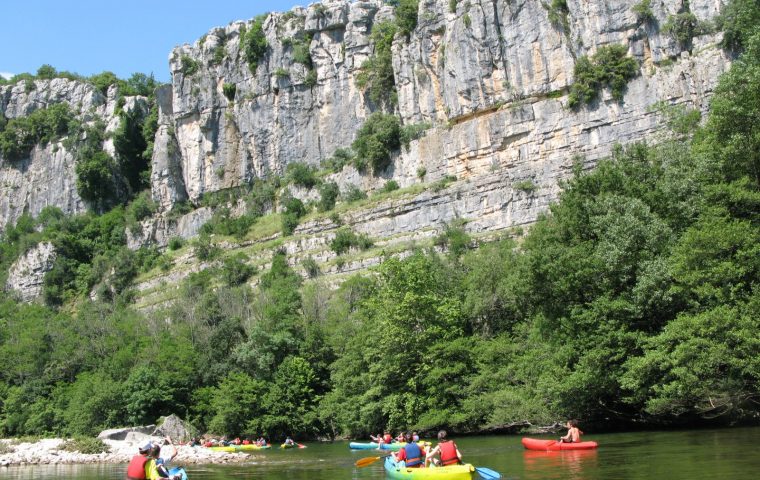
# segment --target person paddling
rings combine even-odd
[[[577,420],[568,420],[566,426],[568,430],[567,434],[559,439],[559,443],[579,443],[581,435],[583,432],[578,428],[578,424]]]
[[[419,468],[424,466],[425,451],[417,443],[413,442],[412,435],[411,433],[406,433],[404,440],[406,441],[406,445],[399,450],[395,455],[396,462],[404,461],[407,468]]]
[[[425,464],[427,465],[432,462],[436,465],[444,466],[455,465],[462,463],[462,456],[453,440],[447,440],[447,433],[444,429],[438,432],[438,444],[426,456]],[[438,458],[434,457],[438,454]]]
[[[151,460],[150,453],[153,446],[151,441],[138,449],[138,454],[132,458],[128,466],[126,474],[126,480],[144,480],[148,478],[146,472],[146,464]]]

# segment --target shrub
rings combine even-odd
[[[309,277],[309,278],[313,278],[317,277],[321,273],[318,265],[312,256],[308,256],[301,262],[302,266]]]
[[[371,38],[374,45],[373,55],[362,64],[361,71],[357,77],[356,82],[358,87],[367,89],[371,101],[380,106],[391,106],[397,104],[397,94],[392,63],[392,48],[393,39],[397,31],[397,27],[395,23],[387,21],[376,23],[372,28]]]
[[[654,22],[655,18],[654,14],[651,7],[651,0],[641,0],[640,2],[632,7],[632,12],[636,15],[638,23],[649,23]]]
[[[304,79],[304,84],[309,87],[314,87],[317,83],[318,78],[316,70],[309,70]]]
[[[425,167],[418,167],[417,172],[416,171],[417,176],[420,180],[424,179],[427,173],[427,171]]]
[[[400,188],[398,184],[395,180],[388,180],[384,185],[382,189],[382,191],[388,193],[399,189]]]
[[[332,210],[340,193],[337,183],[333,182],[326,182],[320,188],[320,199],[318,206],[319,211],[324,212]]]
[[[351,203],[358,201],[363,200],[367,198],[367,194],[361,189],[355,185],[350,185],[347,190],[343,193],[343,197],[346,202]]]
[[[181,66],[180,71],[183,75],[187,76],[191,76],[195,74],[199,70],[199,66],[198,62],[191,57],[187,55],[182,55],[180,59]]]
[[[225,45],[220,45],[216,47],[215,47],[213,52],[213,56],[212,63],[216,65],[218,65],[222,63],[223,62],[226,55],[226,50],[224,46]]]
[[[173,237],[169,240],[168,244],[168,248],[170,251],[174,251],[179,249],[183,247],[185,242],[185,240],[181,237]]]
[[[568,105],[572,108],[576,108],[582,104],[587,104],[596,99],[601,88],[610,87],[613,98],[618,101],[622,100],[625,87],[628,81],[636,76],[638,72],[638,65],[635,59],[628,56],[626,47],[619,45],[602,46],[591,58],[586,56],[580,57],[576,63],[574,72],[575,80],[570,90]]]
[[[352,162],[354,157],[353,153],[350,149],[344,148],[337,148],[331,157],[322,160],[321,164],[322,168],[326,168],[335,173],[340,172],[344,166]]]
[[[67,103],[59,103],[44,109],[35,110],[29,116],[15,118],[8,121],[0,133],[0,152],[6,160],[17,160],[28,156],[35,144],[45,144],[70,134],[76,129],[77,123]]]
[[[287,236],[292,235],[299,222],[299,219],[306,213],[306,209],[302,201],[297,198],[290,196],[283,199],[284,212],[282,215],[282,228],[283,234]]]
[[[274,73],[277,78],[285,78],[289,77],[290,74],[289,74],[288,70],[280,67],[276,69]]]
[[[236,93],[236,84],[228,83],[224,83],[223,88],[223,92],[226,98],[230,101],[234,101]]]
[[[250,71],[255,74],[259,62],[267,52],[268,44],[263,29],[263,23],[267,16],[260,16],[255,18],[253,23],[250,28],[245,33],[243,37],[243,47],[244,55],[249,65]]]
[[[416,28],[418,21],[419,0],[399,0],[395,10],[396,18],[396,24],[400,33],[409,36],[414,29]]]
[[[663,32],[667,33],[678,43],[681,48],[688,48],[693,38],[697,33],[699,22],[697,18],[693,13],[687,11],[678,14],[669,16],[662,28]]]
[[[71,452],[78,452],[84,454],[91,454],[110,453],[111,448],[101,440],[97,438],[82,437],[78,437],[64,442],[59,449]]]
[[[351,248],[359,248],[363,250],[369,249],[374,244],[366,234],[358,234],[347,228],[341,228],[336,233],[336,235],[330,243],[330,247],[337,255],[341,255],[346,252]]]
[[[431,128],[431,123],[423,123],[406,125],[401,129],[400,136],[400,141],[408,150],[410,142],[419,138],[423,136],[424,132]]]
[[[363,159],[371,165],[375,174],[385,169],[390,163],[392,152],[400,149],[400,138],[401,130],[398,118],[392,115],[374,112],[367,120],[358,131],[356,140],[352,144],[352,148],[356,153],[358,157]]]
[[[306,35],[302,40],[293,43],[293,62],[303,64],[307,69],[311,69],[313,65],[310,49],[310,45],[312,40],[312,35]]]
[[[457,6],[458,2],[458,0],[449,0],[449,12],[452,13],[456,13]]]
[[[211,243],[210,237],[206,234],[201,234],[197,239],[195,244],[194,251],[195,255],[199,260],[204,261],[210,260],[216,257],[221,251],[219,247]]]
[[[464,229],[464,221],[459,220],[454,222],[450,225],[446,225],[444,232],[434,239],[434,244],[447,249],[453,256],[458,257],[462,255],[465,251],[469,249],[472,242],[471,238]]]
[[[318,183],[318,181],[314,167],[303,162],[292,162],[286,166],[286,178],[289,183],[311,189]]]
[[[249,259],[242,253],[240,253],[224,260],[221,270],[221,276],[223,281],[229,286],[237,286],[242,284],[248,280],[256,271],[255,267],[247,263]]]
[[[513,184],[514,189],[523,191],[527,193],[531,193],[538,188],[531,179],[527,179],[525,180],[519,181]]]
[[[558,28],[563,28],[566,32],[568,29],[568,18],[569,10],[566,0],[552,0],[551,5],[543,4],[548,11],[548,17],[551,24]]]
[[[739,53],[744,50],[749,39],[756,30],[757,25],[760,25],[760,4],[755,0],[732,0],[725,6],[717,20],[717,27],[724,32],[723,39],[721,43],[722,47],[730,50],[735,53]]]

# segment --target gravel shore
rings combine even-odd
[[[71,452],[59,449],[67,439],[45,439],[35,442],[22,442],[18,440],[10,439],[0,440],[0,455],[0,467],[5,467],[13,465],[78,464],[107,463],[128,463],[137,452],[139,446],[143,445],[150,439],[159,442],[162,438],[146,436],[142,437],[134,436],[127,440],[103,440],[110,448],[110,453],[90,454],[84,454],[77,452]],[[193,447],[182,445],[177,445],[178,454],[171,464],[214,464],[237,463],[255,460],[257,455],[235,453],[215,452],[202,447]]]

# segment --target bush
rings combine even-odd
[[[361,189],[355,185],[350,185],[347,190],[343,194],[344,200],[349,203],[352,203],[358,201],[363,200],[367,198],[367,194]]]
[[[182,55],[180,59],[181,66],[180,71],[183,75],[187,76],[191,76],[195,74],[199,70],[199,66],[198,62],[191,57],[187,55]]]
[[[36,110],[26,117],[20,117],[9,120],[0,133],[0,152],[5,159],[12,160],[18,160],[29,155],[33,147],[37,144],[43,145],[69,134],[76,128],[76,121],[67,103],[59,103],[44,109]]]
[[[401,130],[400,135],[400,140],[403,145],[408,149],[411,141],[415,140],[423,136],[424,132],[431,128],[431,124],[427,123],[421,123],[419,124],[413,124],[404,126]]]
[[[747,45],[749,39],[756,30],[757,25],[760,25],[760,4],[755,0],[732,0],[725,6],[717,20],[717,27],[724,32],[724,34],[721,46],[735,53],[739,53],[743,51]]]
[[[362,64],[361,71],[356,79],[357,86],[368,90],[370,100],[378,106],[391,106],[397,104],[397,94],[392,63],[392,44],[397,28],[395,23],[388,21],[374,24],[372,28],[371,38],[374,45],[374,54]]]
[[[513,187],[514,189],[523,191],[527,193],[531,193],[538,188],[532,180],[527,179],[513,183]]]
[[[460,220],[446,226],[445,231],[434,240],[435,245],[446,248],[454,257],[459,257],[469,249],[472,242],[471,238],[464,229],[464,222]]]
[[[681,48],[688,48],[693,38],[697,33],[699,22],[697,18],[693,13],[687,11],[678,14],[669,16],[662,28],[663,32],[667,33],[678,43]]]
[[[399,0],[395,10],[396,18],[396,24],[400,33],[409,36],[417,26],[418,18],[419,0]]]
[[[651,8],[651,0],[641,0],[640,2],[632,7],[632,12],[636,15],[638,23],[650,23],[654,21],[655,17],[653,12]]]
[[[574,72],[575,80],[571,87],[568,104],[572,108],[576,108],[583,104],[587,104],[596,99],[601,88],[610,87],[613,98],[618,101],[622,100],[625,87],[628,81],[636,76],[638,72],[638,65],[635,59],[628,56],[626,47],[619,45],[602,46],[591,58],[586,56],[580,57],[576,63]]]
[[[224,260],[221,270],[221,276],[224,282],[230,286],[237,286],[242,284],[248,280],[256,271],[255,267],[247,263],[249,259],[242,252],[232,257]]]
[[[374,112],[367,120],[358,131],[356,140],[352,144],[352,148],[356,153],[358,158],[364,159],[371,165],[375,174],[384,170],[390,164],[392,152],[397,151],[400,147],[400,138],[401,130],[398,118],[392,115]]]
[[[211,241],[208,235],[202,234],[197,239],[195,244],[194,251],[195,255],[199,260],[204,261],[210,260],[217,257],[221,251],[219,247],[211,243]]]
[[[351,248],[355,247],[364,250],[371,248],[373,243],[367,235],[363,234],[357,234],[349,229],[347,228],[341,228],[336,233],[336,235],[330,243],[330,247],[337,255],[341,255],[346,252]]]
[[[399,189],[400,188],[398,184],[395,180],[388,180],[384,185],[382,189],[382,191],[388,193]]]
[[[320,200],[318,204],[318,208],[320,212],[326,212],[332,210],[340,193],[337,183],[333,182],[326,182],[320,188]]]
[[[302,262],[302,266],[309,277],[309,278],[313,278],[317,277],[321,273],[318,265],[312,256],[307,256]]]
[[[170,251],[174,251],[179,249],[183,247],[185,242],[185,240],[181,237],[173,237],[169,240],[168,244],[168,248]]]
[[[544,4],[548,11],[548,17],[551,24],[558,28],[563,28],[566,32],[568,29],[568,18],[569,10],[566,0],[552,0],[551,4],[549,5]]]
[[[289,183],[311,189],[318,183],[318,181],[314,167],[303,162],[294,162],[287,165],[286,170],[286,178]]]
[[[267,52],[268,44],[263,29],[263,23],[267,16],[260,16],[255,18],[253,23],[243,36],[243,49],[244,55],[249,65],[250,71],[255,74],[259,62]]]
[[[97,438],[83,437],[76,437],[78,438],[71,439],[63,443],[60,447],[61,450],[72,452],[78,452],[84,454],[91,454],[110,453],[111,447],[106,444],[101,440]]]
[[[224,83],[223,88],[223,92],[226,98],[230,101],[234,101],[236,93],[236,84],[228,83]]]
[[[306,213],[306,209],[302,201],[297,198],[289,196],[283,200],[284,212],[282,215],[282,228],[283,234],[287,236],[292,235],[298,224],[300,218]]]
[[[340,172],[344,166],[352,162],[354,157],[353,153],[350,149],[344,148],[337,148],[331,157],[322,160],[321,164],[322,168],[325,168],[335,173]]]

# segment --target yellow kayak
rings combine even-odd
[[[267,449],[271,448],[270,445],[262,446],[250,444],[246,445],[238,445],[222,446],[208,447],[209,450],[221,452],[227,452],[231,453],[240,452],[253,451]]]
[[[388,456],[385,460],[384,467],[390,478],[398,479],[427,480],[469,480],[475,478],[475,468],[472,464],[445,466],[447,467],[410,468],[406,468],[403,462],[397,463],[392,456]]]

